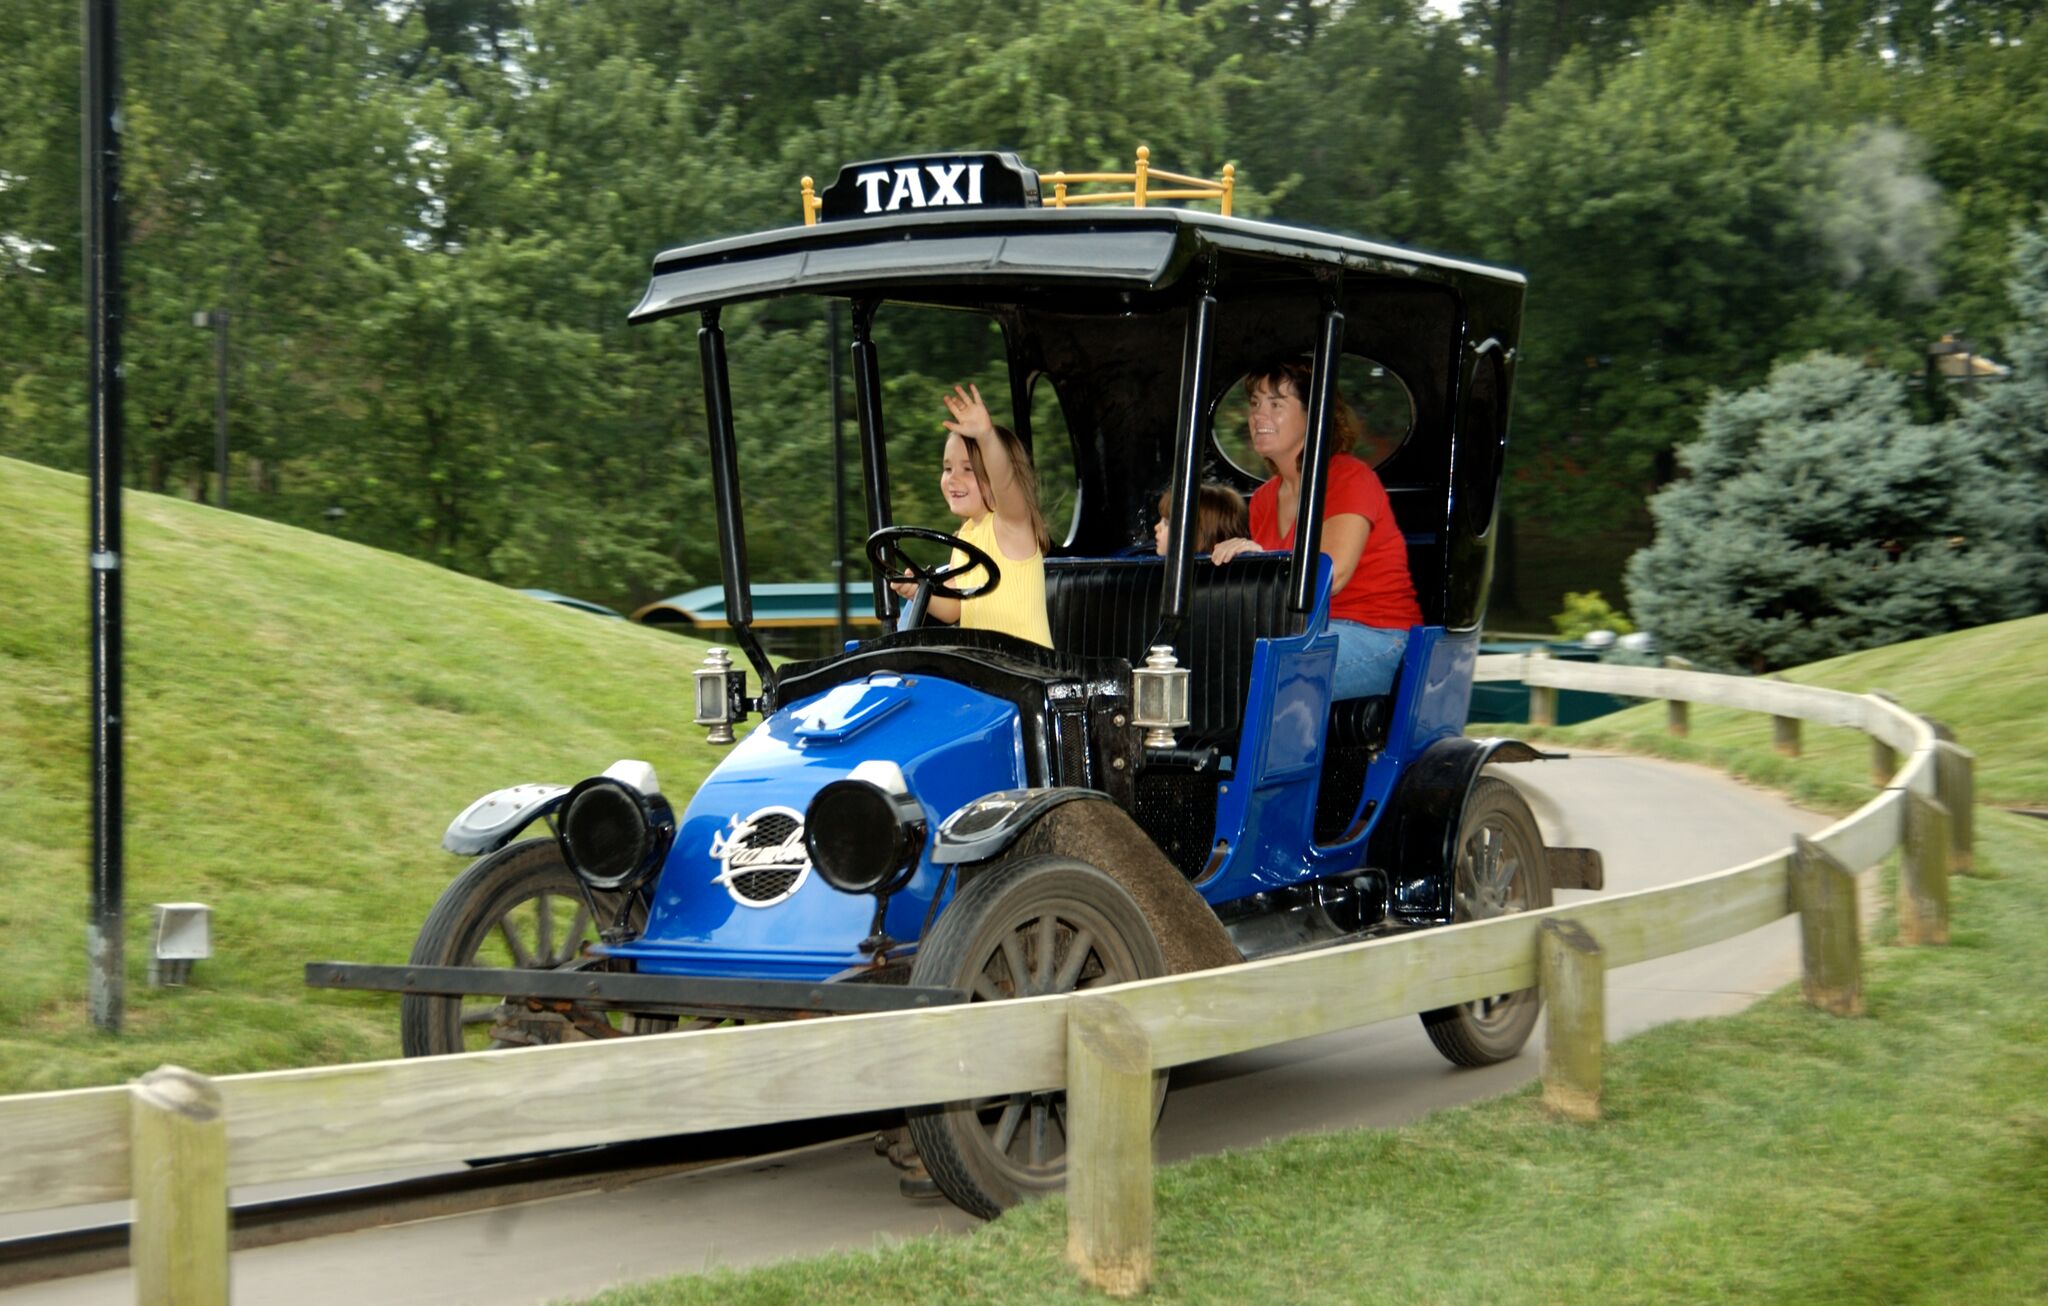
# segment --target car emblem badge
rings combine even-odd
[[[747,816],[732,815],[728,830],[714,834],[709,854],[722,865],[715,879],[739,905],[760,908],[777,905],[797,893],[812,867],[805,844],[803,816],[792,808],[773,806],[760,809]]]

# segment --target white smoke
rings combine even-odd
[[[1940,290],[1939,253],[1953,235],[1957,220],[1944,201],[1940,186],[1924,172],[1924,149],[1914,137],[1897,127],[1862,124],[1814,152],[1804,215],[1823,246],[1838,278],[1846,287],[1873,276],[1897,273],[1905,293],[1914,300],[1931,300]]]

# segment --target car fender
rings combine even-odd
[[[1414,921],[1442,921],[1451,919],[1450,870],[1454,864],[1456,839],[1468,795],[1486,765],[1560,759],[1563,754],[1545,753],[1517,739],[1450,737],[1434,741],[1404,770],[1368,843],[1368,863],[1387,872],[1393,914]],[[1604,877],[1600,854],[1593,849],[1545,849],[1546,865],[1554,887],[1599,889]]]
[[[445,850],[456,855],[473,856],[493,852],[507,845],[521,829],[560,807],[570,787],[556,784],[527,783],[496,790],[479,798],[457,815],[448,827],[441,842]]]
[[[1107,794],[1091,789],[1070,786],[1003,790],[989,793],[955,810],[938,826],[930,860],[939,865],[985,862],[994,858],[1010,847],[1020,835],[1051,809],[1071,801],[1110,801]]]
[[[1171,973],[1179,974],[1242,962],[1243,958],[1208,904],[1122,807],[1104,792],[1073,786],[997,791],[963,806],[942,822],[931,857],[935,863],[956,864],[962,884],[1006,853],[1019,856],[1054,855],[1073,857],[1096,867],[1131,893],[1161,946]]]
[[[475,856],[496,851],[505,846],[529,824],[558,810],[572,786],[541,783],[525,783],[493,791],[477,799],[454,818],[441,840],[443,848],[454,855]],[[659,795],[660,787],[653,768],[645,762],[621,758],[601,774],[626,783],[646,794]]]

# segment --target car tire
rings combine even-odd
[[[597,939],[597,926],[574,872],[566,865],[555,840],[544,836],[512,844],[473,862],[444,891],[422,925],[408,964],[419,966],[495,966],[551,971],[579,962],[585,945]],[[467,1000],[448,996],[405,995],[401,1005],[402,1048],[406,1056],[430,1056],[503,1047],[585,1040],[587,1035],[561,1014],[520,1012],[492,995]],[[593,1013],[586,1014],[634,1034],[674,1028],[674,1020]],[[608,919],[620,907],[617,893],[592,895]],[[640,902],[631,903],[636,928],[640,923]]]
[[[1552,899],[1541,833],[1524,799],[1509,783],[1484,775],[1473,784],[1461,815],[1452,870],[1454,921],[1464,922],[1548,907]],[[1541,1009],[1541,990],[1534,987],[1422,1013],[1420,1017],[1434,1046],[1448,1060],[1462,1066],[1483,1066],[1510,1059],[1520,1052],[1532,1032]]]
[[[1085,861],[1059,856],[1033,856],[1002,863],[969,882],[940,916],[916,954],[910,983],[966,989],[978,1002],[1073,991],[1166,974],[1165,957],[1135,899],[1111,877]],[[907,1113],[911,1137],[934,1182],[957,1206],[988,1219],[1021,1202],[1062,1188],[1065,1176],[1064,1093],[1023,1093],[916,1108]],[[1157,1074],[1157,1102],[1163,1103],[1167,1075]],[[1077,957],[1075,942],[1087,945]],[[1019,961],[1025,974],[1012,973]]]

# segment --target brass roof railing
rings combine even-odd
[[[1231,216],[1235,177],[1235,164],[1225,164],[1220,179],[1214,181],[1152,168],[1149,147],[1138,146],[1134,171],[1128,173],[1110,172],[1069,173],[1061,170],[1040,175],[1041,187],[1051,185],[1050,207],[1065,208],[1074,205],[1127,203],[1140,209],[1157,200],[1219,200],[1221,215]],[[1068,186],[1079,184],[1118,184],[1129,184],[1130,190],[1071,195]],[[1165,188],[1158,188],[1158,182],[1168,183]]]

